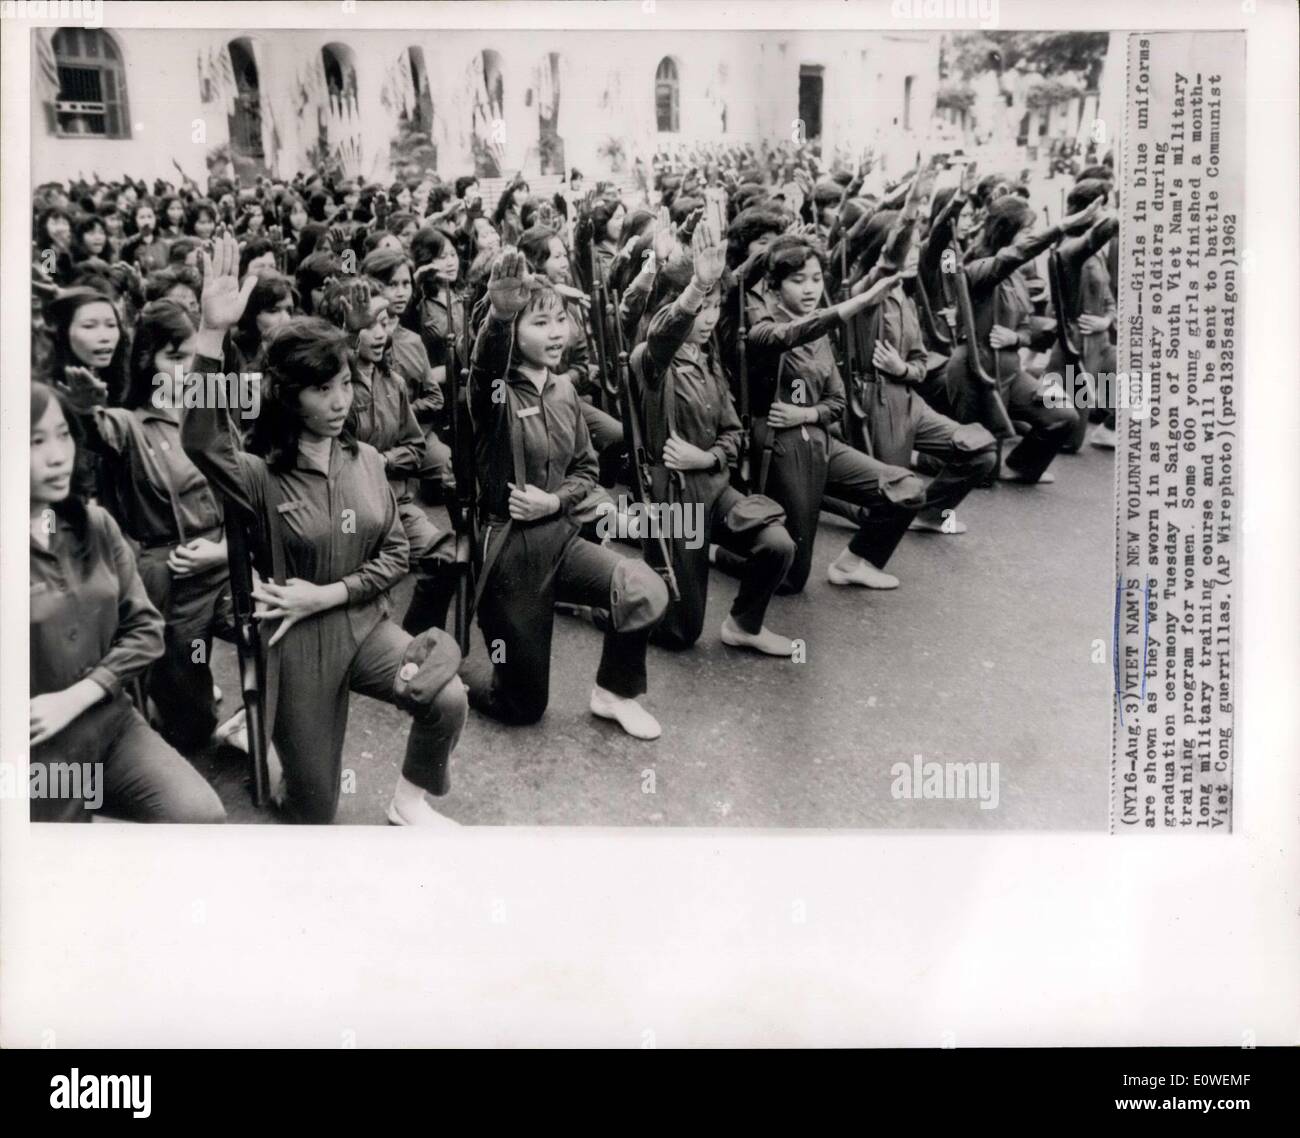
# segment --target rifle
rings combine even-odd
[[[474,583],[474,551],[476,547],[477,525],[473,469],[472,441],[460,414],[460,388],[468,385],[468,368],[461,369],[450,284],[443,286],[448,320],[448,351],[445,371],[451,433],[452,467],[455,487],[447,502],[448,512],[456,537],[454,562],[457,574],[454,607],[455,635],[463,657],[468,655],[470,648],[472,613],[472,591]],[[464,325],[468,338],[468,293],[464,299]]]
[[[640,421],[640,404],[633,391],[633,379],[629,363],[629,355],[624,346],[620,344],[617,359],[621,395],[628,427],[634,473],[633,488],[634,497],[643,504],[655,501],[649,463]],[[652,566],[663,577],[673,603],[680,601],[680,591],[672,564],[671,549],[661,527],[656,525],[655,539],[658,544],[662,566]]]
[[[866,406],[865,387],[866,381],[860,373],[854,349],[854,323],[859,317],[855,316],[850,322],[841,324],[844,343],[844,369],[846,392],[845,424],[850,444],[864,453],[873,455]],[[850,287],[847,269],[847,236],[840,244],[841,274],[841,299],[848,299]]]
[[[264,694],[266,686],[266,661],[252,595],[252,574],[246,531],[233,503],[227,500],[224,504],[235,636],[245,713],[254,803],[259,809],[266,805],[269,780]]]
[[[739,411],[742,429],[737,465],[737,471],[741,487],[747,494],[750,490],[752,473],[750,455],[752,447],[752,422],[747,361],[747,343],[748,333],[745,302],[745,282],[740,278],[737,282],[738,306],[737,347]]]
[[[588,271],[591,325],[596,348],[599,378],[598,406],[603,410],[608,411],[611,391],[604,322],[605,306],[602,299],[602,284],[598,279],[596,271],[596,258],[593,240],[587,247],[588,261]]]
[[[1082,348],[1071,331],[1064,267],[1058,249],[1054,246],[1048,253],[1048,277],[1050,294],[1055,320],[1057,342],[1061,351],[1063,371],[1072,371],[1075,380],[1066,387],[1070,400],[1075,401],[1078,393],[1075,384],[1081,380],[1086,392],[1085,398],[1088,407],[1098,406],[1098,396],[1095,379],[1084,367]],[[1082,411],[1071,438],[1071,445],[1078,447],[1086,436],[1089,419],[1088,412]],[[1062,383],[1065,384],[1065,376],[1061,375]]]
[[[1000,440],[1017,438],[1017,432],[1002,400],[998,380],[987,373],[980,355],[976,325],[967,276],[961,260],[960,247],[955,239],[950,248],[951,266],[944,264],[941,271],[950,279],[958,311],[958,318],[966,340],[968,374],[987,394]],[[994,292],[994,324],[996,320],[997,296]],[[997,366],[997,356],[995,351],[995,370]]]

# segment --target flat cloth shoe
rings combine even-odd
[[[616,721],[625,732],[635,738],[646,740],[656,740],[661,734],[661,727],[657,720],[634,699],[623,698],[596,686],[591,692],[590,709],[595,716]]]
[[[900,582],[897,578],[871,565],[865,561],[861,561],[853,571],[845,571],[833,561],[828,568],[828,581],[835,585],[857,585],[872,589],[885,590],[898,588]]]
[[[936,519],[922,514],[917,514],[909,527],[914,530],[953,535],[966,533],[968,527],[954,516]]]
[[[445,829],[457,829],[462,828],[459,823],[433,809],[425,797],[413,802],[406,802],[399,804],[396,797],[389,804],[387,815],[390,824],[402,826],[420,826]]]
[[[763,627],[758,634],[751,634],[740,629],[729,616],[721,626],[720,635],[722,642],[729,646],[751,649],[769,655],[781,657],[793,656],[794,646],[791,640]]]

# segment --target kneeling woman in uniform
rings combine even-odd
[[[103,407],[108,392],[87,369],[67,368],[68,397],[90,449],[100,455],[120,525],[139,548],[138,567],[150,599],[166,620],[165,652],[149,671],[148,687],[165,738],[184,753],[204,745],[218,722],[209,659],[214,635],[228,636],[232,621],[227,552],[221,507],[208,484],[180,447],[181,387],[176,378],[190,374],[196,331],[186,310],[171,300],[148,303],[136,324],[130,356],[129,381],[122,407]]]
[[[425,440],[410,403],[406,384],[395,369],[389,303],[364,277],[331,285],[321,303],[322,316],[347,333],[354,366],[351,420],[355,437],[380,451],[410,547],[409,559],[415,580],[411,601],[403,621],[403,628],[414,636],[430,627],[442,628],[455,590],[453,533],[439,530],[415,501],[414,481],[428,472],[429,462]]]
[[[799,550],[786,578],[786,589],[795,593],[803,588],[809,575],[822,498],[827,495],[869,509],[851,542],[827,568],[830,583],[880,589],[897,588],[899,581],[883,569],[926,499],[924,482],[904,466],[879,461],[831,436],[830,428],[843,414],[847,394],[829,340],[830,329],[879,303],[898,278],[888,277],[831,308],[817,308],[824,294],[822,254],[818,246],[804,241],[774,245],[767,256],[768,299],[767,309],[749,330],[749,373],[760,491],[769,492],[785,509]]]
[[[985,369],[995,380],[1010,418],[1028,423],[1029,431],[1003,460],[999,478],[1029,484],[1055,482],[1049,465],[1070,439],[1078,421],[1078,412],[1054,396],[1052,382],[1031,376],[1021,365],[1020,347],[1045,350],[1054,343],[1055,331],[1050,326],[1036,328],[1031,322],[1032,304],[1020,269],[1056,243],[1064,235],[1086,230],[1098,216],[1103,199],[1097,198],[1081,212],[1064,217],[1059,225],[1034,233],[1034,212],[1026,201],[1013,193],[991,202],[978,244],[968,252],[964,266],[971,298],[977,344],[960,343],[946,366],[945,379],[948,397],[955,419],[995,427],[985,391],[971,379],[967,353],[975,351],[992,362]]]
[[[628,734],[645,739],[658,738],[661,726],[636,700],[647,688],[645,657],[651,629],[667,608],[667,587],[646,564],[580,539],[574,509],[595,489],[598,467],[576,389],[558,369],[570,336],[565,302],[549,283],[529,274],[522,252],[507,248],[493,268],[488,287],[491,311],[478,335],[471,368],[470,405],[474,426],[479,512],[483,525],[483,559],[479,579],[478,618],[494,667],[491,685],[471,688],[470,704],[491,717],[514,725],[537,722],[548,706],[554,602],[567,602],[607,613],[603,650],[590,705],[594,714],[617,721]]]
[[[38,382],[31,389],[30,728],[33,821],[89,821],[99,805],[143,822],[223,822],[226,814],[215,792],[189,763],[148,726],[123,689],[163,652],[163,621],[147,596],[130,549],[112,517],[99,506],[87,504],[71,487],[77,445],[57,392]]]
[[[680,596],[656,632],[656,641],[669,648],[688,648],[698,640],[705,620],[709,565],[708,548],[711,541],[741,559],[739,592],[719,633],[724,644],[782,657],[794,655],[794,641],[765,627],[766,610],[795,556],[796,546],[783,524],[785,513],[778,503],[762,495],[745,496],[731,486],[729,468],[739,454],[742,429],[720,362],[710,349],[719,314],[726,250],[708,223],[701,222],[692,236],[692,258],[673,261],[660,272],[656,311],[649,324],[646,342],[633,350],[630,364],[644,391],[645,442],[649,454],[659,457],[650,474],[655,497],[671,518],[677,505],[684,519],[689,511],[703,521],[697,544],[689,544],[685,534],[667,534]],[[658,558],[656,543],[647,543],[647,555]]]
[[[181,440],[194,463],[250,525],[253,556],[263,578],[253,591],[263,620],[280,622],[268,642],[266,720],[285,772],[285,810],[295,821],[331,822],[337,809],[350,690],[399,706],[413,715],[403,767],[387,815],[395,824],[446,824],[425,795],[449,792],[449,761],[466,717],[465,692],[455,673],[460,659],[451,636],[432,628],[414,639],[388,617],[388,590],[407,573],[409,548],[382,455],[369,445],[357,442],[348,426],[352,400],[352,373],[344,334],[323,320],[296,317],[274,335],[267,347],[265,391],[247,453],[238,450],[223,409],[207,407],[186,409]],[[237,244],[227,235],[205,261],[202,322],[196,342],[197,372],[219,371],[222,336],[239,317],[254,282],[237,283]]]

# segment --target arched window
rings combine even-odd
[[[228,123],[232,157],[238,171],[241,160],[258,164],[265,158],[262,137],[260,79],[251,41],[245,37],[229,41],[227,48],[235,87],[234,112],[228,115]]]
[[[53,35],[52,44],[57,70],[59,89],[55,105],[55,132],[65,136],[94,136],[112,139],[130,139],[131,131],[124,70],[121,54],[111,35],[101,30],[65,26]]]
[[[678,65],[672,57],[664,57],[659,63],[656,73],[655,93],[657,130],[662,133],[675,133],[680,131],[680,89]]]
[[[432,130],[433,118],[433,103],[423,50],[420,46],[413,46],[408,49],[407,57],[415,99],[413,108],[409,113],[409,120],[412,128],[428,133]]]
[[[473,72],[476,77],[472,113],[472,144],[475,161],[475,174],[479,177],[498,177],[503,174],[504,144],[504,120],[505,116],[503,64],[500,53],[492,49],[485,49],[475,58]]]
[[[560,87],[560,55],[555,52],[549,52],[543,57],[537,73],[538,144],[540,171],[543,175],[565,173],[564,142],[558,131],[561,92]]]

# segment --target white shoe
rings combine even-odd
[[[1115,429],[1109,428],[1103,424],[1097,426],[1093,431],[1089,440],[1091,445],[1103,449],[1116,449],[1117,442]]]
[[[1050,470],[1046,470],[1036,479],[1029,479],[1021,473],[1008,466],[1004,459],[997,476],[1001,480],[1031,485],[1038,484],[1053,484],[1056,480],[1054,473]]]
[[[460,829],[460,824],[434,809],[427,794],[404,777],[400,777],[387,810],[389,824],[404,826],[419,826],[445,829]]]
[[[634,699],[620,697],[598,686],[593,686],[589,710],[598,717],[615,720],[625,732],[635,738],[652,741],[660,737],[662,730],[657,720]]]
[[[751,649],[769,655],[780,657],[791,657],[794,652],[794,645],[792,640],[771,631],[764,626],[758,634],[750,634],[739,628],[732,617],[728,616],[721,627],[720,636],[723,643],[729,646]]]
[[[952,513],[946,518],[941,516],[937,518],[922,511],[915,516],[910,526],[912,530],[950,535],[965,534],[969,528]]]
[[[247,725],[245,709],[241,707],[238,711],[216,728],[214,732],[214,737],[218,743],[230,746],[247,754],[249,750]]]
[[[828,566],[828,579],[831,584],[843,586],[850,585],[859,585],[870,589],[887,590],[898,588],[900,582],[897,578],[873,566],[862,558],[858,558],[858,564],[851,570],[844,569],[839,563],[838,559]]]

